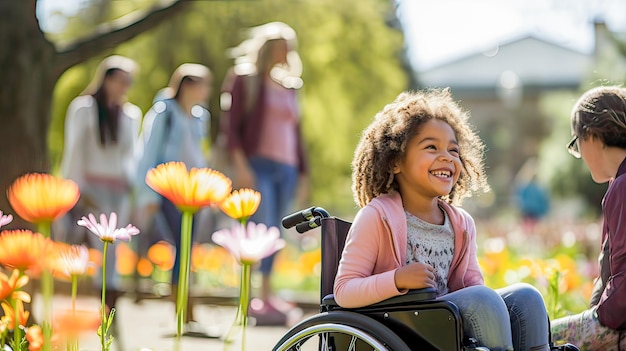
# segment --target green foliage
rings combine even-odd
[[[244,37],[245,28],[272,21],[282,21],[291,25],[298,34],[300,52],[304,68],[303,77],[305,84],[300,94],[303,122],[303,129],[311,167],[312,203],[340,213],[353,213],[354,209],[350,187],[350,161],[361,131],[381,108],[407,87],[407,78],[401,62],[402,37],[400,32],[386,25],[386,18],[392,15],[390,2],[383,0],[310,0],[292,1],[268,0],[264,1],[194,1],[186,12],[122,45],[112,52],[130,57],[138,62],[140,70],[128,98],[145,112],[150,107],[154,94],[168,83],[171,72],[182,62],[195,62],[207,65],[214,73],[213,92],[209,106],[213,116],[212,129],[215,136],[219,112],[218,103],[219,87],[232,61],[225,54],[228,48],[236,46]],[[58,163],[62,152],[63,120],[68,104],[88,83],[98,62],[104,55],[65,72],[57,84],[54,98],[52,127],[50,133],[50,148],[53,162]],[[154,0],[113,1],[99,0],[68,22],[67,32],[54,36],[56,40],[75,37],[90,30],[88,22],[96,23],[113,19],[138,8],[147,8]],[[106,12],[103,4],[111,5]]]
[[[539,153],[539,175],[545,183],[549,184],[552,194],[561,198],[579,198],[583,203],[582,213],[574,214],[579,215],[597,216],[601,210],[600,205],[602,197],[606,189],[606,184],[597,184],[593,182],[588,169],[582,160],[574,158],[566,152],[565,146],[571,138],[570,117],[569,112],[581,92],[562,91],[549,94],[542,98],[541,107],[546,116],[552,116],[551,120],[552,126],[550,135],[542,141]]]
[[[549,316],[554,319],[564,316],[563,307],[559,300],[560,293],[559,288],[559,283],[562,277],[562,272],[555,271],[548,279],[548,285],[546,297],[546,306]]]
[[[105,317],[105,324],[98,327],[97,334],[101,339],[103,334],[104,338],[104,343],[102,351],[109,351],[114,340],[113,334],[112,336],[110,332],[115,314],[115,308],[111,308],[109,315]],[[103,310],[102,313],[106,313]],[[104,334],[103,333],[103,327],[104,329]]]
[[[550,186],[553,193],[560,197],[577,197],[582,200],[585,208],[584,214],[595,217],[601,213],[600,203],[608,185],[594,183],[587,168],[582,160],[576,159],[564,152],[564,147],[571,137],[570,111],[577,100],[584,92],[593,87],[605,85],[623,85],[626,80],[626,68],[625,59],[626,51],[622,49],[626,43],[625,38],[610,34],[602,29],[595,29],[600,31],[600,42],[597,46],[592,65],[581,83],[579,90],[575,92],[561,91],[546,95],[541,100],[541,107],[547,116],[551,116],[552,134],[543,140],[540,152],[540,169],[539,173]]]

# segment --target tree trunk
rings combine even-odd
[[[145,10],[132,13],[113,22],[95,28],[94,33],[57,47],[44,36],[36,17],[36,0],[0,0],[0,75],[4,80],[4,84],[0,85],[0,190],[0,210],[6,213],[14,213],[5,195],[8,187],[17,177],[30,172],[48,172],[50,168],[47,139],[53,90],[57,80],[65,70],[118,45],[153,27],[179,13],[189,5],[187,1],[170,1],[166,5],[159,4]],[[14,221],[7,227],[12,228],[29,228],[27,224],[14,215]]]
[[[54,85],[58,77],[53,74],[55,54],[54,46],[45,38],[34,15],[36,0],[21,0],[19,1],[0,1],[0,42],[5,43],[0,51],[0,74],[4,84],[0,85],[0,151],[0,189],[3,193],[0,197],[0,210],[13,213],[5,194],[8,187],[17,177],[25,173],[37,171],[44,172],[49,170],[49,164],[47,148],[47,133],[49,122],[49,111]],[[16,217],[12,223],[13,227],[27,227]]]

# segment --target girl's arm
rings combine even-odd
[[[388,270],[378,274],[374,274],[375,266],[383,261],[394,262],[392,257],[380,258],[379,254],[383,253],[393,257],[392,250],[381,249],[381,239],[387,235],[384,223],[377,211],[369,207],[364,207],[357,215],[350,229],[342,255],[334,285],[334,291],[335,299],[340,306],[347,308],[353,308],[367,306],[384,300],[388,298],[406,293],[406,291],[400,291],[396,288],[394,277],[398,264],[391,265]]]
[[[468,267],[464,279],[464,284],[467,288],[467,286],[479,285],[484,285],[484,279],[481,271],[479,265],[477,254],[476,228],[475,223],[473,219],[469,214],[465,213],[467,229],[468,241],[469,239],[468,248]]]

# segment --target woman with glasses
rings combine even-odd
[[[562,318],[552,322],[553,340],[564,340],[579,346],[581,350],[626,350],[626,336],[621,335],[626,328],[626,176],[622,176],[626,173],[626,89],[619,87],[598,87],[585,92],[575,105],[572,112],[572,130],[573,138],[567,146],[568,151],[575,157],[583,160],[589,169],[593,180],[598,183],[610,183],[602,203],[603,218],[602,249],[599,257],[600,265],[599,277],[595,281],[589,309],[579,314]]]

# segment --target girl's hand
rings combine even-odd
[[[434,268],[426,263],[412,263],[396,270],[394,278],[396,286],[398,290],[413,289],[417,289],[429,287],[436,287],[435,281]]]

